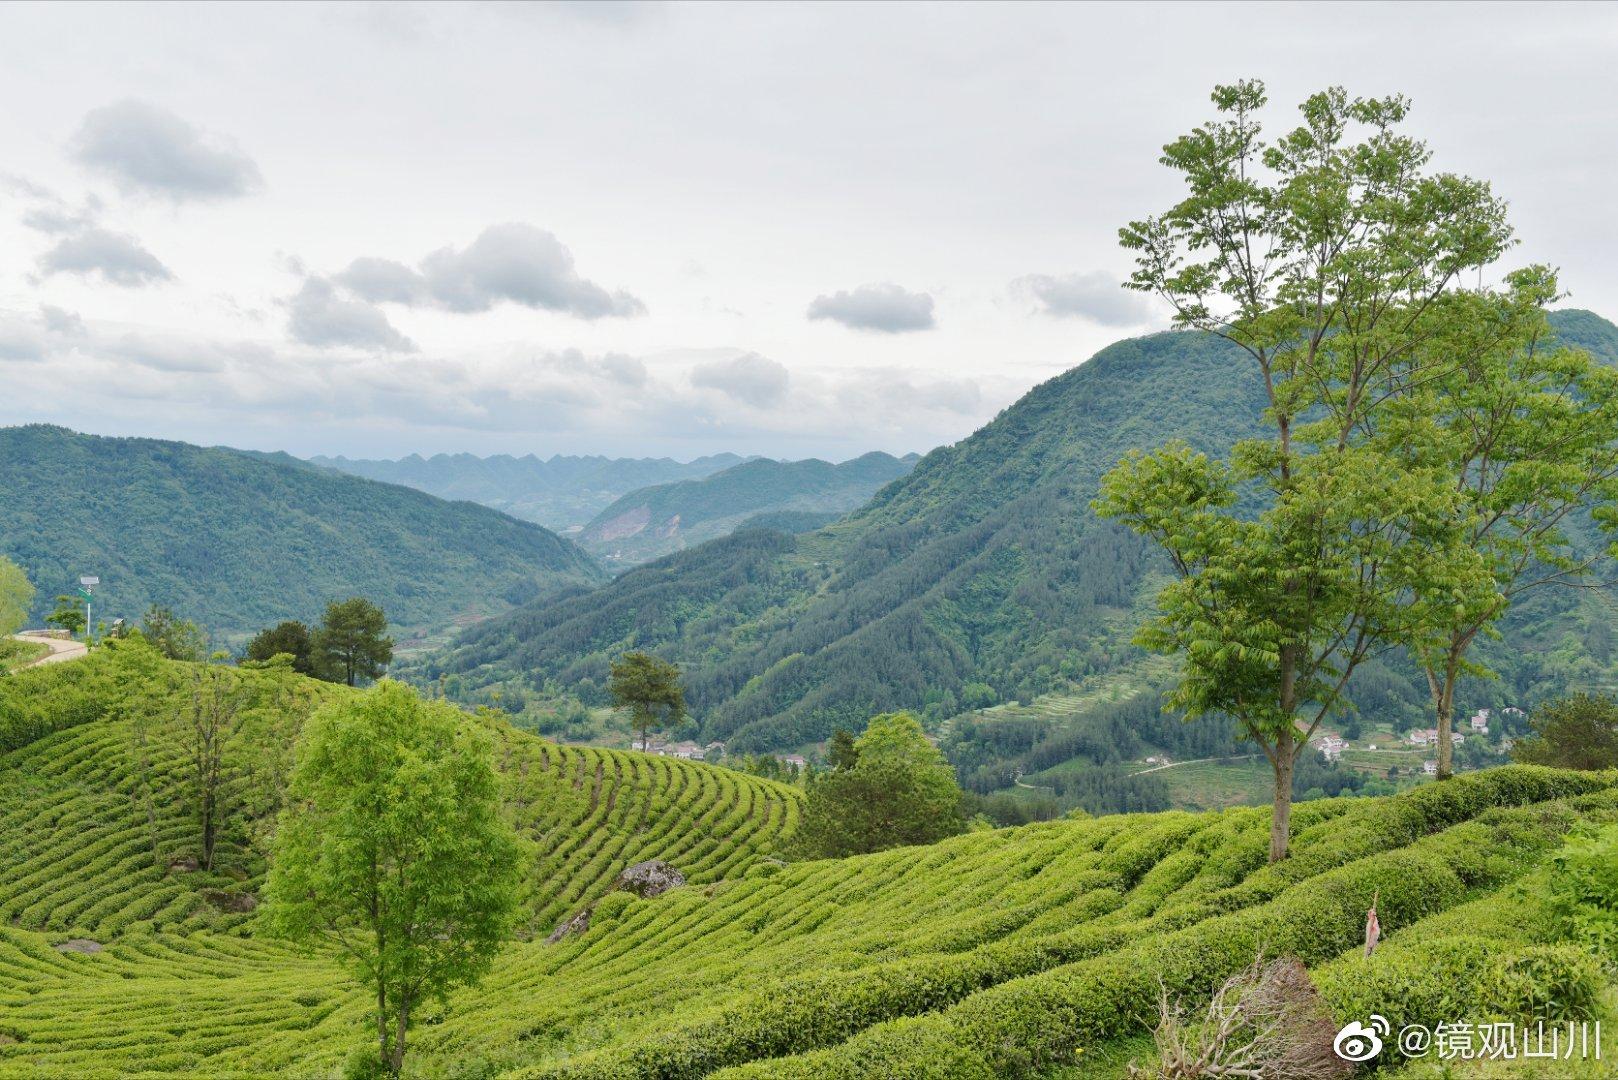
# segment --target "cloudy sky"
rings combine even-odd
[[[441,451],[846,457],[869,449],[922,450],[963,437],[1027,389],[1117,339],[1161,326],[1159,310],[1116,286],[1130,264],[1115,242],[1119,224],[1165,207],[1177,192],[1156,159],[1161,144],[1208,116],[1212,84],[1251,75],[1268,80],[1279,126],[1303,94],[1333,82],[1365,94],[1406,92],[1441,167],[1488,178],[1510,202],[1522,242],[1512,258],[1559,264],[1573,303],[1618,316],[1618,5],[1184,6],[845,5],[7,6],[0,15],[0,424],[47,421],[97,433],[154,435],[266,449],[372,456]]]

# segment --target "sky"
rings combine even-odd
[[[1163,144],[1211,116],[1210,88],[1246,76],[1267,81],[1272,132],[1291,122],[1297,101],[1325,85],[1412,98],[1411,129],[1432,142],[1435,167],[1488,179],[1510,203],[1520,242],[1509,261],[1558,265],[1570,304],[1618,317],[1618,62],[1618,5],[472,4],[446,5],[0,5],[0,417],[0,425],[46,421],[89,432],[362,458],[441,452],[697,456],[718,451],[841,460],[869,450],[922,451],[963,438],[1027,391],[1118,339],[1164,328],[1164,309],[1117,286],[1132,267],[1117,228],[1172,204],[1179,189],[1157,159]]]

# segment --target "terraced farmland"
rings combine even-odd
[[[1294,857],[1268,866],[1265,810],[1121,815],[992,831],[851,859],[788,864],[759,858],[789,837],[800,809],[796,791],[726,770],[629,753],[552,746],[482,716],[496,737],[511,815],[532,845],[525,919],[485,982],[421,1017],[406,1070],[417,1076],[608,1077],[893,1077],[1120,1076],[1128,1059],[1146,1052],[1160,983],[1193,999],[1265,949],[1302,958],[1341,1020],[1375,1009],[1392,1019],[1464,1006],[1464,1018],[1611,1015],[1598,957],[1567,940],[1545,907],[1547,862],[1573,828],[1618,824],[1618,776],[1516,767],[1486,771],[1383,799],[1314,800],[1296,808]],[[0,1077],[337,1075],[369,1045],[369,1000],[325,955],[300,953],[261,935],[250,901],[265,871],[256,830],[232,830],[215,874],[174,864],[192,842],[177,757],[157,754],[147,762],[157,813],[147,815],[132,718],[86,708],[0,757]],[[648,901],[605,891],[623,865],[656,855],[689,873],[688,886]],[[1388,939],[1372,959],[1358,955],[1364,910],[1377,894]],[[550,946],[542,938],[562,917],[594,902],[590,929]],[[98,659],[73,678],[92,686]]]
[[[1371,986],[1391,995],[1374,1003],[1386,1013],[1423,981],[1460,980],[1474,1010],[1510,1007],[1489,1001],[1490,973],[1529,968],[1550,977],[1588,969],[1591,958],[1556,942],[1539,913],[1532,869],[1576,822],[1618,821],[1618,779],[1509,768],[1381,800],[1326,800],[1299,807],[1296,857],[1267,867],[1263,811],[1120,816],[975,834],[926,848],[782,867],[762,862],[736,877],[643,902],[619,893],[599,905],[590,931],[557,945],[513,942],[481,989],[461,993],[419,1033],[414,1068],[426,1075],[623,1076],[1003,1076],[1072,1071],[1076,1052],[1135,1045],[1162,976],[1172,988],[1197,992],[1249,960],[1260,942],[1307,959],[1331,1002],[1358,1008]],[[250,921],[220,930],[193,926],[128,932],[97,956],[60,955],[49,946],[59,935],[9,929],[0,938],[0,1030],[17,1041],[0,1047],[0,1075],[163,1073],[333,1075],[365,1036],[365,1001],[327,965],[254,938]],[[1355,956],[1363,909],[1377,890],[1391,939],[1372,961]],[[1449,966],[1423,967],[1436,949]]]
[[[25,673],[0,686],[0,993],[0,1075],[114,1075],[136,1068],[159,1071],[338,1071],[364,1010],[350,982],[324,957],[304,956],[256,934],[256,895],[267,869],[263,852],[266,820],[248,813],[254,799],[240,792],[241,814],[224,828],[214,873],[196,867],[196,827],[187,799],[188,763],[181,745],[154,734],[173,718],[140,720],[121,692],[132,672],[109,652],[66,668]],[[649,857],[670,861],[698,888],[738,873],[791,836],[802,800],[795,789],[732,771],[627,752],[552,745],[488,717],[468,717],[494,734],[510,814],[532,852],[519,935],[543,937],[556,923],[605,894],[624,867]],[[321,696],[348,692],[298,680],[302,716]],[[284,767],[286,747],[261,748],[260,767]],[[261,730],[290,737],[296,729],[280,723]],[[292,1032],[319,1032],[326,1038],[288,1040]],[[168,673],[183,680],[184,667],[170,664]]]

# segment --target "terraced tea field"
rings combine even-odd
[[[1193,1000],[1265,949],[1302,958],[1340,1020],[1378,1011],[1397,1024],[1406,1019],[1609,1015],[1613,1000],[1596,956],[1566,940],[1545,908],[1547,861],[1574,829],[1618,824],[1618,776],[1514,767],[1473,774],[1383,799],[1314,800],[1294,811],[1295,856],[1267,865],[1267,810],[1121,815],[987,832],[850,859],[787,864],[763,858],[790,835],[800,809],[795,790],[717,768],[628,753],[556,747],[479,717],[496,734],[511,814],[532,845],[523,933],[504,948],[490,976],[419,1018],[406,1068],[409,1075],[550,1078],[1120,1076],[1129,1058],[1146,1052],[1160,984]],[[262,936],[248,903],[264,873],[252,829],[235,834],[216,874],[170,866],[192,828],[175,789],[183,762],[164,757],[152,767],[165,794],[153,824],[136,787],[130,720],[107,716],[46,733],[0,759],[0,1077],[160,1075],[334,1077],[370,1046],[369,1000],[324,954],[303,954]],[[605,890],[624,864],[656,855],[689,872],[691,883],[653,900]],[[1359,955],[1364,911],[1376,895],[1388,938],[1372,959]],[[560,918],[595,901],[590,929],[550,946],[542,938]]]

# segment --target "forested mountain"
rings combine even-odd
[[[882,486],[908,473],[920,456],[897,457],[874,451],[837,465],[817,459],[795,461],[751,460],[705,478],[643,488],[623,496],[595,517],[576,540],[610,567],[634,565],[732,532],[744,525],[800,531],[792,525],[808,519],[777,516],[789,513],[818,516],[808,528],[818,527],[865,504]]]
[[[652,649],[684,665],[690,701],[707,737],[728,739],[736,750],[800,745],[889,708],[919,708],[941,717],[961,710],[963,687],[980,683],[989,700],[1029,699],[1141,657],[1129,641],[1156,564],[1143,542],[1089,511],[1099,478],[1129,449],[1155,446],[1176,435],[1205,450],[1220,451],[1253,427],[1262,404],[1256,371],[1217,338],[1168,332],[1118,343],[1031,392],[963,442],[936,450],[855,514],[807,536],[748,530],[627,572],[602,590],[530,606],[473,628],[422,668],[427,677],[445,674],[469,701],[497,685],[507,702],[519,702],[525,690],[573,692],[590,702],[602,702],[609,657],[629,647]],[[1581,590],[1543,591],[1524,602],[1507,625],[1508,641],[1482,653],[1503,672],[1495,691],[1513,700],[1551,686],[1608,684],[1614,679],[1609,607]],[[1421,709],[1426,691],[1388,659],[1356,680],[1363,707]],[[1618,362],[1618,327],[1588,312],[1567,311],[1552,317],[1563,339]]]
[[[35,617],[48,610],[55,595],[71,591],[81,574],[98,574],[96,619],[138,618],[150,603],[167,605],[225,639],[289,618],[312,618],[329,599],[361,595],[381,604],[396,626],[444,629],[461,616],[502,610],[553,588],[599,581],[603,572],[577,547],[540,527],[473,504],[448,502],[417,491],[322,470],[289,458],[147,439],[105,438],[39,425],[0,429],[0,551],[21,564],[38,589]]]
[[[724,452],[681,463],[669,458],[610,458],[602,456],[555,456],[551,457],[496,455],[485,457],[464,453],[438,454],[428,458],[413,454],[399,460],[373,460],[318,456],[310,459],[313,464],[366,478],[411,487],[444,498],[476,502],[558,531],[581,527],[622,495],[643,487],[705,477],[749,460],[739,455]]]

